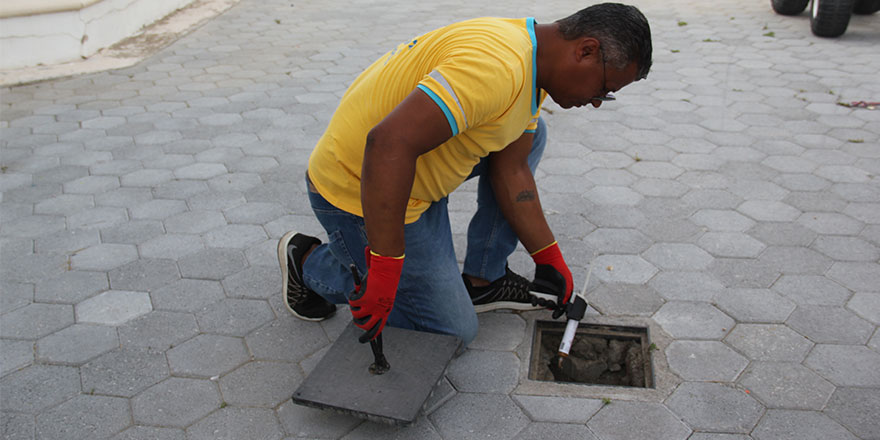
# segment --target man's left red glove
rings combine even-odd
[[[385,257],[372,252],[368,245],[365,249],[366,264],[368,273],[360,284],[357,283],[357,277],[355,277],[356,284],[355,291],[349,299],[350,307],[355,325],[367,332],[359,337],[359,342],[364,343],[373,339],[380,334],[386,323],[393,306],[402,270],[404,257]]]
[[[554,306],[553,320],[559,317],[565,312],[573,291],[573,278],[570,270],[564,260],[557,243],[555,240],[552,244],[536,252],[531,255],[536,264],[535,277],[531,287],[534,302],[544,306]],[[555,301],[541,299],[542,293],[556,296]]]

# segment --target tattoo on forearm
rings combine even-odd
[[[534,201],[536,197],[536,195],[534,191],[528,190],[524,190],[517,195],[516,200],[518,202],[530,201]]]

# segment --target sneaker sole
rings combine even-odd
[[[302,320],[316,322],[325,320],[328,317],[316,318],[310,318],[299,314],[290,306],[288,298],[288,287],[289,273],[287,261],[287,255],[286,248],[292,238],[298,232],[294,231],[290,231],[283,235],[279,242],[277,249],[278,257],[282,275],[282,289],[283,303],[290,313]]]
[[[499,309],[516,310],[524,311],[539,310],[544,308],[540,306],[533,306],[529,303],[525,303],[506,301],[500,301],[479,305],[475,305],[474,308],[476,313],[481,313]]]

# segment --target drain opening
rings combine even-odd
[[[533,340],[529,373],[529,378],[533,380],[649,388],[653,388],[653,376],[648,329],[644,327],[616,326],[581,323],[577,331],[568,357],[560,358],[557,353],[565,328],[565,322],[537,321]]]

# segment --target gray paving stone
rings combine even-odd
[[[225,407],[187,428],[187,436],[191,439],[227,439],[256,438],[268,440],[281,439],[283,435],[280,425],[273,411],[266,409]]]
[[[69,364],[81,364],[99,355],[118,347],[119,341],[116,330],[111,327],[83,324],[75,324],[41,339],[36,344],[36,353],[37,359],[54,363]]]
[[[754,226],[755,222],[744,216],[732,210],[703,209],[695,213],[691,218],[694,223],[706,227],[709,231],[728,232],[742,232],[747,230]]]
[[[268,304],[261,300],[226,299],[208,307],[196,315],[200,328],[203,332],[234,336],[244,336],[275,318]]]
[[[0,379],[0,394],[4,395],[0,402],[0,408],[4,411],[12,411],[33,414],[60,403],[78,394],[81,390],[78,369],[71,367],[44,365],[34,365],[8,375]]]
[[[111,440],[185,440],[185,432],[181,429],[138,426],[132,426],[111,438]]]
[[[820,412],[785,410],[769,410],[751,435],[757,440],[766,440],[825,439],[832,438],[844,440],[855,439],[857,438],[839,424]]]
[[[384,431],[378,426],[387,426],[376,423],[362,423],[362,419],[357,418],[330,410],[321,410],[305,407],[295,404],[290,400],[281,405],[277,412],[278,418],[286,432],[298,438],[339,438],[349,432],[357,426],[375,428],[367,431]],[[353,432],[345,438],[375,438],[364,432]],[[380,438],[396,438],[394,433],[388,432],[389,436]],[[399,431],[399,427],[390,428],[389,430]],[[404,431],[413,428],[403,428]],[[434,432],[428,428],[427,432]],[[419,426],[418,422],[414,427]]]
[[[855,291],[861,291],[876,292],[880,291],[880,264],[876,263],[858,262],[835,262],[827,272],[827,276],[848,288]]]
[[[820,236],[811,247],[836,261],[877,261],[880,257],[880,249],[864,240],[856,237],[832,236]]]
[[[247,202],[242,193],[236,191],[220,192],[214,192],[208,191],[190,197],[187,202],[192,210],[203,211],[220,211],[236,207]]]
[[[518,440],[548,438],[575,438],[587,440],[597,440],[598,438],[585,426],[565,424],[539,423],[531,423],[514,438]]]
[[[73,440],[81,439],[105,438],[122,430],[130,424],[131,416],[127,399],[113,397],[80,395],[56,407],[37,416],[36,434],[38,438],[61,438]]]
[[[73,308],[68,305],[61,305],[34,303],[5,314],[0,322],[0,337],[12,339],[23,339],[36,340],[69,326],[74,323]]]
[[[119,179],[114,176],[86,176],[63,184],[64,193],[73,194],[96,194],[101,193],[118,188],[120,185]]]
[[[311,354],[328,345],[329,341],[321,327],[297,318],[286,316],[249,334],[244,340],[256,360],[292,361],[297,362],[303,360]]]
[[[77,322],[110,325],[120,325],[151,311],[152,307],[149,296],[146,292],[110,290],[88,299],[76,305],[75,310]]]
[[[254,361],[241,367],[221,378],[219,383],[225,401],[232,405],[274,408],[291,397],[303,379],[295,369],[293,364],[280,362]]]
[[[139,220],[149,219],[156,220],[163,220],[167,218],[186,211],[187,209],[185,202],[178,200],[172,200],[157,198],[130,208],[131,218]]]
[[[750,200],[745,202],[737,208],[738,211],[758,221],[773,222],[789,222],[798,218],[802,214],[799,210],[783,202],[770,200]]]
[[[240,365],[248,361],[250,357],[242,339],[224,336],[206,334],[202,334],[166,351],[166,355],[173,374],[180,376],[210,378],[228,373]]]
[[[852,311],[857,315],[876,325],[880,325],[880,294],[870,293],[856,293],[847,304],[847,308]]]
[[[696,301],[712,301],[718,293],[724,290],[724,286],[711,274],[704,272],[683,272],[663,271],[655,276],[649,283],[649,286],[653,287],[659,295],[667,300]]]
[[[859,233],[864,226],[864,224],[860,222],[842,214],[827,212],[806,212],[799,217],[797,221],[804,226],[811,229],[820,234],[841,235],[854,235]]]
[[[875,389],[865,388],[838,388],[831,397],[826,407],[824,413],[842,425],[861,438],[874,438],[880,430],[880,420],[875,416],[880,410],[880,396]]]
[[[101,272],[67,271],[53,278],[37,283],[34,290],[34,299],[39,302],[75,304],[81,301],[109,288],[107,275]]]
[[[846,344],[865,344],[874,332],[874,325],[858,317],[851,312],[840,307],[816,306],[799,306],[785,323],[790,327],[814,342],[821,343]]]
[[[9,440],[14,440],[33,439],[35,430],[35,421],[33,415],[0,412],[0,435]]]
[[[675,340],[665,350],[670,369],[687,381],[704,381],[733,382],[749,364],[748,360],[720,342],[714,341],[693,341]]]
[[[752,440],[751,436],[738,434],[716,433],[694,433],[688,440]]]
[[[182,257],[204,249],[204,244],[201,238],[197,235],[185,234],[164,234],[144,242],[138,246],[141,256],[145,258],[166,259],[178,259]]]
[[[239,298],[266,299],[281,292],[281,281],[280,273],[277,267],[271,266],[251,266],[237,273],[228,276],[221,282],[229,297]]]
[[[221,406],[221,398],[216,385],[206,380],[179,378],[172,377],[146,390],[131,400],[132,413],[135,423],[139,423],[152,425],[183,428],[202,418]]]
[[[749,234],[766,244],[770,245],[791,246],[806,246],[812,243],[818,235],[814,232],[796,223],[761,222],[749,231]]]
[[[137,260],[138,256],[136,247],[132,245],[120,244],[99,244],[85,249],[77,253],[70,258],[71,267],[75,269],[98,271],[107,271],[131,262]]]
[[[737,322],[760,323],[783,323],[797,307],[795,303],[768,289],[728,289],[715,296],[715,304],[723,311],[734,318]]]
[[[208,249],[189,254],[181,258],[178,263],[182,277],[187,278],[221,280],[227,276],[235,273],[247,267],[247,260],[242,252],[238,250],[222,248],[220,249]]]
[[[642,254],[649,261],[662,269],[669,270],[679,270],[696,271],[706,269],[713,261],[713,257],[703,250],[691,244],[657,243]]]
[[[583,241],[596,251],[604,253],[609,252],[620,254],[627,254],[625,253],[638,254],[649,248],[652,242],[649,238],[637,230],[633,229],[599,228],[588,235]]]
[[[137,221],[132,221],[110,228],[102,229],[100,233],[101,241],[105,243],[128,244],[140,244],[148,240],[163,234],[165,231],[161,222],[152,220],[141,220]]]
[[[608,283],[617,283],[640,284],[646,282],[658,272],[657,268],[640,257],[632,255],[603,255],[596,258],[595,262],[597,269],[593,273],[599,280]]]
[[[738,324],[725,339],[725,342],[745,355],[750,359],[756,361],[802,362],[814,344],[785,325],[761,324]]]
[[[680,417],[693,429],[712,432],[743,433],[749,433],[756,425],[764,412],[764,408],[756,401],[743,391],[723,384],[711,383],[686,382],[679,386],[666,401],[667,407]]]
[[[123,187],[115,190],[101,193],[94,196],[95,202],[97,206],[109,206],[124,207],[128,208],[144,204],[152,199],[152,194],[149,188],[129,188]]]
[[[180,279],[159,289],[152,291],[150,295],[155,309],[185,312],[194,312],[202,310],[225,298],[221,285],[217,281],[184,279]]]
[[[119,338],[123,347],[135,347],[152,348],[158,350],[164,350],[190,338],[198,334],[198,326],[193,314],[159,311],[153,311],[118,327]]]
[[[254,225],[228,225],[212,230],[205,235],[205,241],[207,245],[211,247],[228,248],[236,248],[243,249],[268,238],[262,227]]]
[[[734,327],[735,321],[710,304],[696,302],[670,301],[663,305],[653,318],[663,329],[675,338],[700,339],[713,339],[720,340]]]
[[[726,232],[709,232],[701,236],[697,244],[711,254],[719,257],[750,258],[757,257],[767,246],[744,233]]]
[[[512,396],[534,422],[545,422],[568,423],[584,424],[605,405],[601,400],[595,399],[518,395],[513,395]]]
[[[721,283],[727,287],[736,288],[768,288],[778,279],[781,274],[776,268],[770,267],[754,259],[717,258],[708,269]]]
[[[0,359],[0,377],[4,376],[32,364],[34,360],[34,345],[32,341],[20,341],[5,339],[0,339],[0,351],[3,355]]]
[[[138,260],[116,268],[109,272],[110,287],[115,290],[144,291],[150,291],[160,288],[177,280],[180,278],[177,265],[173,260],[147,259],[140,259]]]
[[[164,222],[165,230],[170,233],[201,234],[221,226],[226,225],[226,221],[223,215],[219,212],[207,211],[189,211],[167,218]]]
[[[148,168],[144,169],[138,169],[123,175],[119,178],[120,182],[123,187],[139,187],[150,188],[172,180],[175,177],[171,170],[161,169]]]
[[[70,215],[95,206],[94,198],[92,195],[62,194],[34,205],[33,210],[34,214],[63,215]]]
[[[468,439],[483,438],[489,435],[505,438],[512,437],[523,429],[529,422],[527,418],[508,396],[493,394],[481,394],[459,393],[435,412],[429,416],[443,438],[451,438]]]
[[[0,281],[0,289],[3,293],[0,297],[0,314],[4,314],[15,310],[33,303],[35,296],[35,288],[33,284],[17,283],[8,282],[4,281]]]
[[[662,404],[654,403],[619,401],[615,401],[603,408],[588,422],[587,426],[602,439],[614,440],[631,439],[686,439],[692,432],[684,423]],[[627,420],[630,422],[622,425],[619,420]]]
[[[145,389],[167,378],[170,374],[166,357],[161,351],[155,351],[137,348],[123,348],[104,354],[81,367],[82,385],[84,392],[123,397],[133,397]]]
[[[845,386],[875,387],[880,386],[880,371],[876,367],[880,361],[880,354],[864,346],[842,345],[831,345],[819,344],[811,352],[803,364],[812,369],[836,385]]]
[[[459,357],[452,360],[448,368],[447,377],[457,390],[463,392],[509,394],[517,386],[520,361],[513,353],[492,351],[474,350],[468,350]]]
[[[766,407],[771,408],[814,410],[822,410],[835,388],[832,384],[798,363],[777,363],[757,362],[752,364],[739,381],[740,385],[750,390],[751,395],[763,403]]]
[[[761,263],[773,268],[785,274],[797,273],[822,274],[829,268],[832,263],[830,259],[816,252],[809,249],[798,247],[791,247],[773,246],[766,249],[757,260]]]
[[[602,313],[608,315],[628,315],[651,316],[663,305],[664,301],[652,287],[641,285],[619,284],[603,284],[593,290],[588,295],[587,299],[589,304]]]
[[[826,277],[809,275],[784,275],[772,286],[772,290],[779,292],[788,298],[799,304],[806,305],[844,305],[851,295],[851,292]]]
[[[44,235],[62,230],[66,227],[64,218],[60,216],[38,215],[30,215],[12,220],[5,223],[0,230],[4,236],[10,236],[22,238],[38,238]]]

